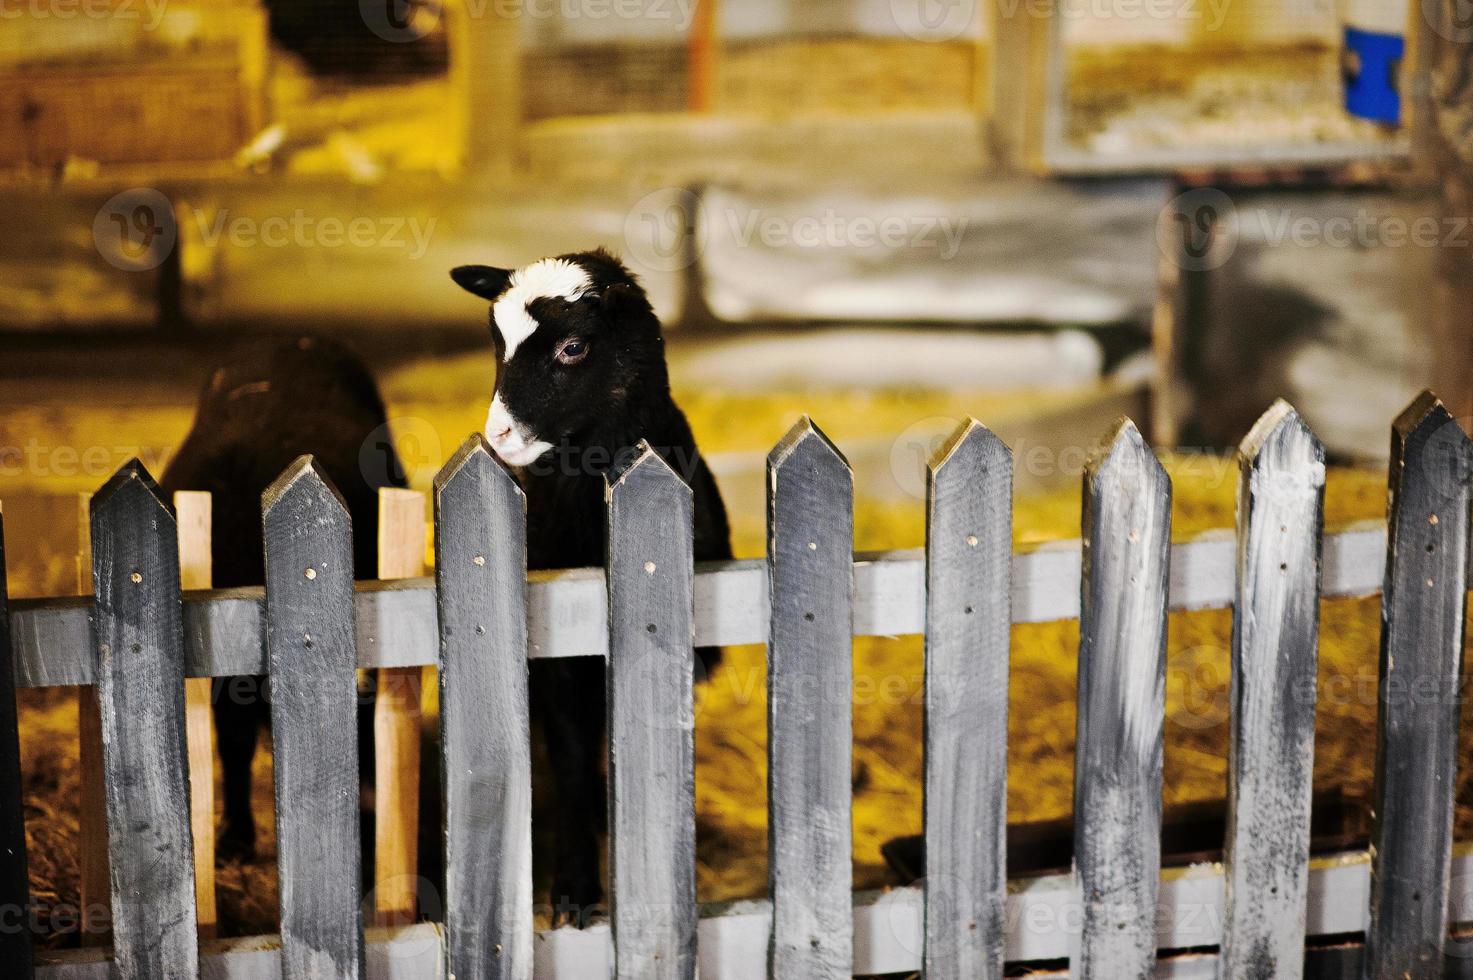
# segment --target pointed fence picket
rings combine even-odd
[[[927,507],[924,764],[925,890],[925,974],[931,980],[977,980],[1002,977],[1004,959],[1006,876],[1006,760],[1009,662],[1012,457],[1004,443],[974,420],[960,426],[929,468]]]
[[[363,976],[364,954],[362,926],[356,661],[354,646],[352,541],[349,511],[337,491],[307,456],[297,460],[263,495],[266,587],[266,635],[269,660],[282,950],[281,970],[284,980],[356,980]]]
[[[136,461],[122,468],[91,501],[97,701],[100,711],[112,895],[114,974],[119,980],[198,977],[199,972],[184,703],[184,656],[177,535],[174,518],[150,475]]]
[[[1468,576],[1470,475],[1473,471],[1473,443],[1437,399],[1425,392],[1394,422],[1391,453],[1387,572],[1383,599],[1372,878],[1371,923],[1367,933],[1365,976],[1374,980],[1440,976],[1446,936],[1454,800],[1458,771],[1457,749]]]
[[[1325,473],[1323,448],[1292,408],[1280,400],[1259,420],[1239,449],[1237,600],[1234,609],[1230,703],[1229,772],[1225,851],[1226,911],[1223,941],[1223,977],[1241,980],[1270,976],[1293,980],[1302,974],[1305,942],[1316,685],[1320,551]]]
[[[847,460],[806,416],[787,433],[768,457],[768,565],[771,633],[768,644],[769,876],[773,908],[768,974],[778,980],[830,980],[852,974],[851,762],[853,481]]]
[[[353,584],[348,511],[308,457],[298,461],[264,494],[267,587],[192,594],[181,604],[174,518],[141,466],[129,464],[93,500],[94,598],[5,602],[3,525],[0,529],[0,954],[9,977],[427,978],[636,977],[748,980],[922,971],[928,979],[1002,976],[1003,965],[1067,959],[1074,977],[1427,977],[1463,975],[1447,927],[1473,900],[1473,848],[1453,845],[1452,822],[1473,477],[1473,444],[1436,399],[1424,394],[1395,422],[1389,526],[1322,536],[1324,469],[1321,446],[1289,405],[1273,405],[1242,444],[1237,545],[1221,533],[1170,546],[1171,483],[1132,423],[1122,421],[1090,463],[1084,480],[1084,541],[1011,554],[1011,458],[1005,445],[974,421],[959,428],[930,467],[926,553],[853,555],[852,476],[843,456],[806,417],[769,456],[769,558],[692,567],[691,492],[648,446],[615,473],[609,492],[607,569],[526,574],[526,505],[516,480],[478,436],[466,441],[435,481],[435,578]],[[270,672],[282,929],[277,943],[197,942],[184,728],[184,679]],[[32,955],[31,932],[10,926],[29,907],[14,686],[94,685],[103,735],[114,928],[111,964],[86,951]],[[439,665],[444,783],[445,922],[363,934],[355,669]],[[527,657],[601,654],[609,656],[611,926],[534,932]],[[694,888],[693,647],[759,640],[768,634],[770,898],[698,912]],[[851,642],[854,635],[925,634],[925,882],[878,895],[851,895]],[[1081,619],[1073,872],[1008,884],[1005,873],[1009,624],[1078,615]],[[1160,874],[1162,738],[1166,612],[1234,607],[1228,815],[1224,862]],[[1378,592],[1385,583],[1374,847],[1329,858],[1308,858],[1318,599]]]
[[[1087,465],[1084,480],[1083,538],[1085,563],[1082,581],[1075,778],[1074,862],[1082,899],[1080,949],[1070,964],[1073,977],[1141,978],[1152,975],[1155,960],[1157,894],[1159,881],[1167,597],[1171,495],[1170,480],[1132,422],[1123,421]]]
[[[532,976],[533,948],[531,802],[526,606],[526,516],[524,496],[513,475],[493,455],[482,436],[470,436],[436,477],[434,490],[436,572],[439,618],[439,668],[443,770],[445,776],[446,974],[464,980],[528,980]]]
[[[641,443],[637,457],[609,484],[606,559],[609,611],[609,862],[615,977],[621,980],[694,980],[696,973],[695,815],[694,764],[693,502],[690,490],[651,447]]]

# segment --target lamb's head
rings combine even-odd
[[[668,388],[659,323],[635,278],[618,260],[601,250],[545,258],[515,271],[484,266],[461,266],[450,273],[459,286],[491,303],[490,327],[499,364],[485,434],[498,455],[512,466],[527,466],[559,444],[577,445],[615,427],[642,400],[666,395]]]

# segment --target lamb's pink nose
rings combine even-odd
[[[509,437],[511,433],[511,426],[507,425],[494,431],[491,438],[495,442],[499,442],[503,441]]]

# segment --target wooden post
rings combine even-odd
[[[8,964],[16,976],[28,980],[34,968],[21,764],[18,729],[14,661],[8,614],[8,587],[5,556],[3,512],[0,512],[0,907],[9,916],[8,928],[0,929],[0,962]]]
[[[184,642],[176,525],[153,480],[136,460],[124,466],[92,499],[92,515],[96,688],[100,708],[114,923],[113,976],[121,980],[199,977],[199,965],[184,716]]]
[[[1124,418],[1086,467],[1084,481],[1083,549],[1074,808],[1074,865],[1083,906],[1079,954],[1071,958],[1071,977],[1146,978],[1154,972],[1159,878],[1167,596],[1171,502],[1170,480],[1132,422]]]
[[[1268,976],[1297,980],[1304,965],[1315,713],[1320,552],[1325,471],[1323,449],[1292,407],[1279,400],[1259,420],[1239,448],[1237,595],[1234,606],[1227,826],[1225,849],[1226,909],[1222,950],[1224,980],[1247,980]]]
[[[302,456],[263,495],[266,586],[266,631],[271,685],[283,980],[357,980],[363,975],[365,951],[362,930],[356,660],[352,532],[349,511],[337,491],[316,468],[311,456]]]
[[[442,751],[445,779],[446,975],[467,980],[531,980],[533,957],[532,883],[525,498],[514,476],[491,452],[483,436],[473,435],[459,449],[435,479],[436,580],[439,620]]]
[[[210,938],[216,934],[218,918],[216,905],[215,862],[214,728],[211,698],[212,678],[200,677],[185,679],[186,728],[190,780],[191,826],[193,838],[197,913],[201,937]],[[173,496],[177,520],[181,587],[186,590],[203,590],[212,588],[212,498],[207,491],[179,491]]]
[[[1437,250],[1437,279],[1433,286],[1433,312],[1424,325],[1424,349],[1428,358],[1427,385],[1442,394],[1448,411],[1466,428],[1473,427],[1473,320],[1467,312],[1473,308],[1473,135],[1473,21],[1464,0],[1430,0],[1409,4],[1413,26],[1408,38],[1416,68],[1413,109],[1419,168],[1434,175],[1441,192],[1441,228],[1446,244]]]
[[[111,940],[111,890],[108,859],[106,811],[99,704],[95,685],[78,687],[79,762],[78,859],[81,944],[88,947],[107,945]],[[90,503],[91,494],[78,494],[77,593],[89,596],[93,592]]]
[[[510,174],[516,165],[522,114],[521,85],[520,4],[492,4],[476,10],[471,3],[458,2],[446,7],[450,53],[451,82],[459,118],[463,165],[473,172],[499,176]]]
[[[1158,247],[1155,288],[1151,320],[1151,345],[1155,368],[1149,382],[1150,393],[1148,427],[1154,446],[1172,449],[1179,444],[1182,421],[1181,393],[1186,389],[1181,372],[1181,332],[1187,321],[1183,308],[1182,293],[1184,282],[1194,274],[1182,268],[1179,261],[1180,249]],[[1167,232],[1172,235],[1179,234],[1174,223]],[[1163,233],[1158,218],[1157,235]]]
[[[768,584],[771,605],[768,648],[769,884],[773,907],[768,976],[778,980],[845,980],[852,975],[852,777],[853,477],[845,457],[806,416],[785,435],[768,456]]]
[[[1441,978],[1446,939],[1454,800],[1458,771],[1458,738],[1473,473],[1473,444],[1432,393],[1424,392],[1394,422],[1391,451],[1387,570],[1383,597],[1370,917],[1363,975],[1371,980]]]
[[[1055,0],[1031,2],[992,4],[992,55],[991,80],[983,106],[990,161],[1002,173],[1040,172],[1046,169],[1049,146],[1062,126],[1064,113],[1062,48]]]
[[[930,464],[927,499],[924,793],[925,854],[925,976],[930,980],[978,980],[1003,977],[1006,887],[1007,726],[1010,631],[1012,461],[1010,451],[995,435],[972,419],[959,428]]]
[[[694,18],[689,31],[687,45],[687,77],[688,107],[692,112],[705,113],[713,109],[715,100],[720,39],[719,26],[719,0],[694,0]]]
[[[421,697],[422,667],[380,668],[374,709],[375,763],[375,869],[374,890],[377,918],[380,925],[412,924],[417,915],[418,833],[420,795]],[[426,535],[425,503],[423,493],[397,488],[379,489],[378,572],[380,579],[412,578],[423,575]]]
[[[648,444],[641,443],[639,456],[609,484],[606,553],[609,618],[608,709],[610,740],[609,769],[610,814],[609,851],[615,967],[617,980],[694,980],[696,973],[696,937],[693,646],[693,503],[691,491]]]

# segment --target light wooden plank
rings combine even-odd
[[[446,974],[460,980],[530,980],[533,967],[533,937],[531,859],[531,794],[526,607],[526,512],[524,495],[514,478],[478,434],[465,442],[434,480],[436,562],[439,602],[441,728],[445,780]]]
[[[856,975],[912,973],[921,969],[923,889],[910,887],[853,894]],[[1008,895],[1006,960],[1010,963],[1062,959],[1069,955],[1072,923],[1077,923],[1078,899],[1070,874],[1013,879]],[[700,975],[704,980],[764,980],[766,959],[752,952],[766,947],[772,916],[771,902],[762,899],[702,905],[699,929]],[[1221,864],[1205,863],[1162,872],[1157,944],[1161,950],[1216,946],[1221,940],[1224,883]],[[1309,867],[1308,912],[1309,936],[1323,939],[1366,930],[1371,858],[1364,850],[1313,857]],[[423,922],[414,926],[366,930],[369,980],[445,980],[440,947],[445,935],[438,925]],[[606,922],[583,929],[570,927],[540,931],[535,938],[535,976],[542,980],[583,980],[612,977],[612,935]],[[280,978],[279,937],[264,936],[212,941],[203,946],[202,973],[204,977],[249,980]],[[107,980],[107,960],[101,950],[37,951],[42,980]],[[1454,907],[1473,905],[1473,846],[1462,844],[1455,853],[1451,867]],[[1158,959],[1158,976],[1176,976],[1172,959]]]
[[[30,978],[33,968],[33,944],[28,912],[30,907],[21,761],[19,741],[13,649],[9,633],[8,586],[5,555],[4,516],[0,510],[0,909],[6,910],[9,920],[0,932],[0,962],[11,964],[18,978]]]
[[[1365,976],[1379,980],[1440,977],[1445,944],[1454,795],[1457,787],[1460,684],[1466,607],[1473,449],[1466,434],[1431,392],[1424,392],[1396,419],[1392,430],[1389,527],[1378,706],[1377,759],[1372,840],[1374,857]]]
[[[80,939],[83,946],[103,946],[111,941],[111,891],[107,841],[106,798],[99,702],[95,686],[84,686],[78,689],[79,750],[78,844],[79,900],[81,914]],[[78,494],[77,593],[89,597],[93,594],[90,495]],[[84,605],[88,615],[84,629],[72,631],[72,637],[80,637],[84,643],[72,651],[80,663],[92,668],[95,660],[90,603]],[[87,679],[75,683],[95,685],[96,673],[89,671]],[[49,656],[60,658],[61,650],[49,650]]]
[[[414,921],[417,915],[421,721],[421,666],[379,668],[374,708],[375,908],[379,925],[405,925]],[[424,494],[399,488],[380,488],[378,500],[378,578],[384,581],[423,576],[426,527]]]
[[[263,494],[267,641],[270,667],[283,977],[287,980],[355,980],[363,974],[364,952],[360,904],[361,891],[356,666],[354,657],[352,524],[345,503],[308,455],[295,461]]]
[[[216,902],[215,865],[214,733],[211,678],[190,677],[185,680],[186,728],[189,765],[191,830],[193,841],[197,912],[200,935],[207,939],[215,935],[218,919]],[[177,521],[181,585],[185,590],[209,590],[213,583],[212,540],[212,501],[210,493],[201,491],[178,491],[173,495]]]
[[[199,971],[184,711],[184,672],[177,525],[152,478],[135,459],[120,470],[91,501],[98,704],[100,708],[113,920],[114,976],[119,980],[198,977]]]
[[[358,583],[355,606],[358,665],[364,669],[435,664],[439,658],[433,580],[423,579]],[[185,594],[186,672],[190,677],[266,674],[263,589],[250,587]],[[527,576],[529,658],[607,655],[607,597],[601,568],[533,572]],[[67,597],[12,601],[12,635],[19,687],[91,684],[89,598]],[[765,559],[699,562],[695,582],[697,647],[765,643],[769,616]],[[853,566],[856,637],[920,634],[924,629],[925,563],[922,549],[859,553]],[[1076,539],[1035,545],[1012,556],[1012,620],[1014,624],[1078,618],[1082,547]],[[1233,602],[1236,552],[1231,531],[1212,531],[1172,547],[1171,610],[1227,608]],[[1386,541],[1384,525],[1366,521],[1324,539],[1323,597],[1367,597],[1381,591]]]
[[[853,954],[850,906],[852,829],[851,796],[853,581],[853,478],[846,459],[805,415],[774,448],[768,458],[768,558],[769,594],[780,599],[772,603],[768,646],[769,882],[774,911],[769,956],[770,977],[808,980],[850,977]]]
[[[693,501],[691,491],[648,444],[641,443],[638,456],[609,485],[606,558],[610,615],[608,668],[611,920],[615,955],[615,976],[621,980],[694,980],[696,968],[696,939],[693,648]]]
[[[366,975],[369,980],[445,980],[441,968],[441,937],[439,928],[430,922],[392,929],[369,929],[366,934]],[[210,941],[202,947],[201,976],[206,980],[280,980],[283,975],[280,942],[277,936],[253,936]],[[102,950],[49,952],[46,963],[37,970],[38,980],[110,980],[109,963]]]
[[[1323,447],[1288,403],[1277,401],[1259,420],[1240,446],[1238,599],[1234,612],[1225,878],[1227,887],[1222,976],[1247,980],[1269,976],[1295,980],[1303,971],[1316,691],[1319,570],[1325,472]]]
[[[1007,446],[973,419],[960,427],[929,468],[927,510],[927,612],[925,654],[924,815],[926,864],[925,887],[925,976],[930,980],[976,980],[1002,977],[1006,874],[1007,730],[1010,635],[1010,591],[1012,458]]]
[[[1074,808],[1075,818],[1074,863],[1082,900],[1081,945],[1071,960],[1071,976],[1122,979],[1150,976],[1154,967],[1156,902],[1159,877],[1167,592],[1171,496],[1170,480],[1132,422],[1123,419],[1086,468],[1083,521],[1085,554],[1080,635]]]

